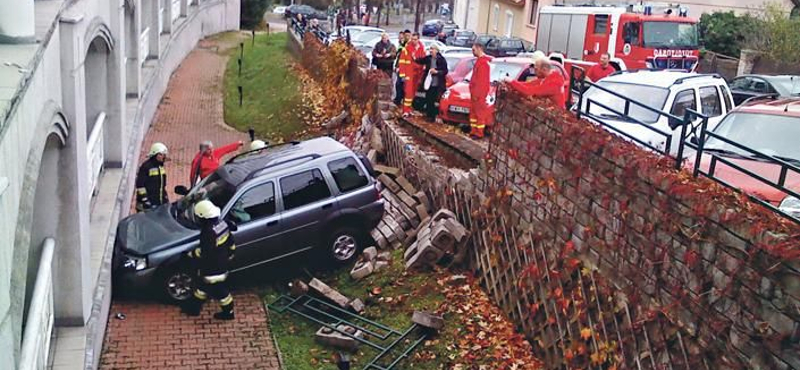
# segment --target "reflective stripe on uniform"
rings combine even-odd
[[[236,249],[236,245],[234,244],[232,244],[229,249],[232,251],[235,251]]]
[[[226,280],[228,274],[227,272],[225,273],[216,275],[204,276],[204,279],[207,283],[212,284],[223,282]]]
[[[136,189],[138,195],[146,195],[147,193],[146,188],[142,187]]]
[[[217,240],[216,245],[219,246],[223,244],[228,240],[230,234],[231,233],[227,232],[226,233],[218,237]]]
[[[207,298],[207,294],[201,290],[199,289],[195,289],[194,293],[194,297],[200,300],[206,300]]]
[[[226,297],[222,298],[219,302],[221,306],[227,306],[233,303],[233,298],[231,294],[228,294]]]
[[[400,73],[399,76],[400,78],[404,78],[407,76],[403,73]]]
[[[484,129],[485,127],[485,125],[471,124],[471,127],[478,129]]]
[[[161,170],[160,172],[159,168],[153,168],[149,170],[149,176],[160,176],[161,174]]]

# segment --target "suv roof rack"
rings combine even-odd
[[[697,78],[705,77],[718,78],[722,78],[722,76],[716,73],[711,73],[713,74],[696,74],[679,78],[673,83],[676,84],[680,84],[687,80]]]
[[[313,160],[322,157],[318,154],[306,154],[291,158],[265,166],[254,170],[247,175],[242,181],[243,182],[247,181],[255,177],[256,174],[261,173],[265,170],[288,163],[302,159],[308,158]]]
[[[265,143],[265,147],[259,149],[249,150],[236,155],[226,161],[225,164],[228,164],[241,157],[251,153],[255,153],[261,151],[265,149],[271,149],[287,145],[296,145],[300,144],[300,141],[292,141],[276,145],[270,146],[268,142]]]

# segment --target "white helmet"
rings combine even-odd
[[[264,141],[260,140],[256,140],[252,141],[249,148],[252,152],[252,150],[256,150],[263,149],[265,146],[266,148],[266,143]]]
[[[152,143],[149,154],[150,157],[154,156],[158,154],[162,154],[167,155],[168,153],[168,148],[163,143],[157,142],[153,144]]]
[[[209,219],[218,218],[221,212],[219,208],[210,201],[208,200],[203,200],[194,205],[194,212],[197,217],[204,219]]]

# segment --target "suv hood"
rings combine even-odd
[[[174,245],[184,243],[189,240],[199,237],[199,231],[187,228],[180,224],[171,214],[170,210],[173,205],[163,205],[151,211],[132,215],[120,221],[117,231],[117,239],[123,250],[141,256],[168,248]]]

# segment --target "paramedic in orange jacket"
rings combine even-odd
[[[491,83],[490,78],[491,72],[489,62],[491,58],[485,54],[483,45],[479,43],[475,43],[472,47],[473,54],[477,57],[469,84],[471,101],[470,114],[470,135],[476,138],[483,138],[486,125],[490,119],[490,113],[487,101],[487,96],[489,92]]]
[[[398,62],[399,66],[399,77],[404,79],[404,85],[403,106],[402,110],[403,116],[409,116],[412,110],[412,104],[421,79],[424,67],[415,63],[415,60],[425,57],[425,51],[423,46],[419,40],[419,33],[414,33],[411,38],[401,52],[400,57]]]
[[[548,59],[536,59],[534,64],[535,72],[537,78],[529,82],[511,81],[509,84],[510,88],[524,95],[547,98],[555,105],[560,108],[564,109],[566,100],[564,89],[565,80],[559,71],[555,70],[555,68]]]

